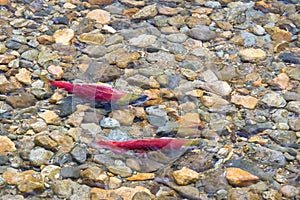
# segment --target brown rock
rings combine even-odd
[[[62,29],[58,30],[54,33],[53,38],[54,36],[55,43],[59,43],[65,45],[70,45],[72,44],[72,40],[74,37],[74,31],[71,29]]]
[[[51,138],[57,142],[57,143],[60,147],[59,151],[60,150],[62,152],[68,152],[73,148],[74,144],[73,138],[72,137],[60,132],[52,132],[51,134]]]
[[[41,35],[37,37],[38,42],[41,44],[42,44],[46,45],[51,44],[55,42],[55,40],[53,36],[45,35]]]
[[[145,94],[149,97],[149,100],[144,103],[145,106],[159,105],[162,101],[161,95],[160,94],[160,90],[156,89],[152,89],[148,90],[145,90],[144,93]]]
[[[52,74],[55,79],[61,79],[64,74],[64,72],[61,66],[50,65],[47,69],[50,74]]]
[[[107,5],[112,4],[113,0],[89,0],[88,2],[92,5]]]
[[[14,142],[13,142],[6,136],[0,136],[0,155],[6,155],[10,152],[12,152],[16,150]]]
[[[22,68],[21,68],[17,74],[15,75],[17,76],[15,76],[18,81],[25,84],[30,85],[32,83],[31,79],[31,75],[30,71],[26,70],[28,69]]]
[[[127,126],[129,126],[133,124],[134,117],[135,117],[132,111],[128,109],[124,109],[126,110],[113,110],[110,114],[109,116],[114,119],[115,119],[120,122],[120,124]]]
[[[86,16],[86,18],[88,18],[96,20],[96,22],[97,22],[103,25],[106,24],[108,24],[110,21],[110,13],[104,10],[98,9],[97,9],[90,11]]]
[[[113,190],[108,190],[97,188],[92,188],[90,192],[90,199],[92,200],[107,199],[111,199],[110,196],[113,192],[114,193],[120,196],[124,200],[132,200],[133,196],[137,193],[140,192],[144,192],[151,196],[151,198],[154,198],[154,195],[146,188],[141,186],[137,186],[133,188],[127,187],[123,187]]]
[[[199,114],[197,113],[186,113],[185,115],[181,116],[181,117],[178,122],[179,123],[181,127],[191,127],[193,128],[198,127],[201,122],[199,116]]]
[[[241,105],[246,108],[250,109],[254,109],[257,103],[258,103],[258,99],[254,97],[250,96],[234,95],[232,96],[231,97],[231,103],[238,104],[236,105]]]
[[[128,6],[139,7],[145,6],[145,1],[137,0],[120,0],[121,2],[122,3]]]
[[[7,93],[12,92],[16,89],[15,86],[10,83],[7,79],[4,74],[0,74],[0,93]]]
[[[3,177],[6,181],[8,184],[12,185],[16,185],[18,184],[27,177],[30,176],[35,175],[38,173],[32,170],[29,170],[21,172],[19,172],[15,169],[11,168],[7,168],[7,170],[3,173]]]
[[[56,142],[52,139],[51,138],[48,134],[42,133],[43,134],[39,134],[34,137],[34,142],[35,144],[48,149],[56,150],[56,149],[58,146],[57,142]]]
[[[139,173],[137,174],[136,174],[130,177],[126,178],[126,180],[131,181],[138,181],[151,180],[155,178],[155,174],[153,173]]]
[[[248,48],[246,49],[240,50],[239,55],[243,61],[255,62],[257,61],[264,60],[266,57],[266,52],[260,49]]]
[[[78,37],[79,41],[89,44],[100,45],[104,43],[105,42],[105,38],[103,34],[99,33],[95,33],[91,32],[89,33],[84,33],[82,34]]]
[[[0,64],[8,64],[8,63],[16,58],[16,56],[11,54],[4,54],[0,55]]]
[[[274,31],[272,35],[271,36],[272,40],[277,41],[283,41],[290,42],[292,39],[292,33],[291,33],[288,31],[281,29],[277,27],[273,28],[273,30]]]
[[[175,15],[179,13],[177,12],[179,12],[177,8],[173,8],[165,6],[159,6],[157,9],[159,14],[166,15]]]
[[[179,33],[179,31],[177,27],[175,26],[167,26],[165,27],[161,27],[160,30],[163,34],[170,34]]]
[[[137,8],[127,8],[129,9],[124,9],[123,11],[123,15],[127,17],[129,19],[131,19],[133,15],[139,11],[139,9]]]
[[[250,191],[250,189],[248,188],[233,188],[229,190],[227,195],[227,199],[232,200],[243,200],[241,199],[254,200],[263,199],[260,195],[254,192]],[[280,198],[270,198],[276,200],[282,199]]]
[[[226,177],[230,184],[236,186],[243,187],[251,185],[259,181],[260,180],[259,177],[255,176],[248,172],[238,168],[227,168],[226,171]]]
[[[104,185],[104,186],[108,184],[109,177],[108,176],[104,170],[96,166],[91,166],[93,167],[89,167],[80,173],[81,178],[86,182],[95,182],[100,185]]]
[[[233,28],[233,27],[229,22],[225,21],[217,21],[216,24],[218,27],[226,31],[227,31]]]
[[[17,108],[24,108],[29,107],[35,104],[35,99],[33,95],[28,93],[23,92],[15,95],[9,96],[6,97],[6,100],[12,107]]]
[[[5,6],[10,5],[10,0],[0,0],[0,6]]]
[[[199,178],[199,174],[193,170],[192,170],[188,168],[184,167],[180,170],[174,171],[172,174],[177,184],[182,185],[186,185],[192,182],[194,182],[198,180]]]
[[[288,75],[285,73],[281,73],[279,74],[278,75],[278,76],[272,80],[273,83],[277,85],[282,89],[286,89],[289,85],[289,80],[290,80]]]
[[[47,124],[59,125],[60,124],[60,120],[59,116],[53,111],[47,110],[45,112],[37,114],[43,119],[44,119]]]
[[[140,10],[131,17],[134,19],[146,19],[151,18],[157,15],[157,11],[156,4],[152,4],[152,5],[147,6]]]

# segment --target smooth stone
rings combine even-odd
[[[107,166],[107,168],[111,173],[119,175],[122,177],[128,177],[132,175],[132,170],[128,167],[127,167],[123,161],[119,160],[115,160],[114,164],[115,165]]]
[[[276,166],[281,167],[286,165],[286,161],[284,156],[281,152],[264,147],[253,147],[254,152],[251,155],[251,157],[249,153],[249,158],[261,164],[264,164],[272,166]]]
[[[37,114],[43,119],[44,119],[47,124],[59,125],[60,123],[61,122],[59,117],[54,111],[46,110],[45,112]]]
[[[73,30],[71,29],[61,29],[59,30],[58,30],[54,33],[53,38],[54,36],[55,43],[60,43],[66,45],[71,45],[72,42],[70,41],[74,38],[75,34]]]
[[[255,176],[248,172],[238,168],[226,168],[226,177],[230,184],[235,186],[242,187],[248,186],[253,184],[259,181],[260,180],[259,177]]]
[[[299,115],[300,113],[300,101],[291,101],[287,104],[286,108],[290,111],[295,113]]]
[[[199,179],[200,175],[195,171],[185,167],[184,167],[180,170],[174,171],[172,174],[177,184],[182,185],[186,185],[193,182],[197,181]]]
[[[298,190],[295,186],[289,185],[284,185],[284,186],[280,188],[280,191],[285,197],[290,198],[296,197],[299,193],[299,188]]]
[[[262,102],[266,104],[271,107],[278,107],[280,108],[285,106],[286,104],[286,102],[284,98],[279,94],[275,92],[271,91],[270,91],[264,95],[262,99]]]
[[[247,49],[243,49],[239,51],[239,55],[243,61],[250,62],[255,62],[260,61],[265,59],[267,55],[266,56],[266,52],[260,49],[248,48]]]
[[[242,197],[246,199],[252,200],[261,199],[261,196],[258,194],[254,192],[250,191],[250,189],[248,188],[232,188],[230,189],[229,189],[227,197],[229,199],[238,199]]]
[[[295,131],[300,131],[300,118],[291,118],[290,120],[289,118],[288,124],[291,129]]]
[[[186,41],[187,40],[187,36],[186,35],[181,33],[176,33],[178,34],[171,34],[166,36],[167,40],[171,42],[180,43],[182,43]]]
[[[134,75],[128,78],[127,79],[128,84],[136,86],[141,88],[148,89],[150,88],[150,79],[147,77],[139,74],[135,74],[137,75]]]
[[[197,40],[206,41],[212,40],[216,38],[217,36],[217,35],[214,31],[210,30],[208,26],[200,25],[197,26],[188,31],[188,35],[192,38]]]
[[[278,57],[280,59],[285,62],[297,64],[300,64],[300,59],[298,54],[294,52],[285,52],[281,53]]]
[[[6,97],[6,100],[12,107],[17,108],[24,108],[32,106],[35,104],[35,99],[33,95],[28,93],[22,92],[17,95],[13,95]]]
[[[95,32],[92,32],[88,33],[82,33],[78,38],[80,42],[83,42],[89,44],[97,45],[101,45],[105,43],[105,36],[103,34]]]
[[[21,54],[20,58],[23,59],[31,61],[33,61],[37,60],[39,52],[39,51],[35,49],[31,49],[31,50],[26,51]]]
[[[74,159],[75,160],[79,163],[84,163],[86,161],[87,157],[87,150],[86,145],[82,144],[76,144],[70,152],[70,153]]]
[[[130,39],[129,42],[130,45],[139,47],[144,48],[148,46],[150,46],[156,42],[157,38],[157,37],[153,35],[142,34],[137,37]]]
[[[22,69],[19,69],[19,71],[16,75],[16,79],[22,83],[27,84],[25,85],[30,85],[32,83],[31,76],[31,72],[24,68],[20,68]]]
[[[158,12],[157,9],[156,4],[151,4],[153,5],[149,5],[143,8],[136,13],[132,16],[132,19],[146,19],[151,18],[156,16]]]
[[[90,133],[94,134],[98,134],[101,133],[101,129],[102,130],[100,126],[98,124],[94,123],[82,123],[81,126],[81,128],[89,132]],[[96,117],[95,114],[94,116]]]
[[[0,136],[0,145],[1,147],[0,151],[0,155],[5,156],[10,152],[14,152],[16,149],[14,142],[6,136]]]
[[[69,167],[65,167],[61,168],[60,173],[60,175],[64,178],[79,178],[80,174],[80,169],[77,167],[67,166]]]
[[[231,103],[238,104],[236,105],[241,105],[246,108],[250,109],[254,109],[258,102],[258,99],[254,97],[250,96],[234,95],[232,96],[231,97]]]
[[[105,128],[109,128],[113,129],[121,127],[120,126],[120,125],[119,121],[116,120],[112,118],[106,117],[108,118],[104,118],[100,121],[100,125]]]
[[[35,166],[39,166],[49,164],[50,160],[54,154],[54,153],[43,148],[38,147],[30,151],[29,160],[31,164]]]
[[[57,142],[56,142],[52,139],[48,133],[43,133],[36,135],[34,138],[34,143],[39,146],[46,148],[46,149],[57,150],[58,145]]]
[[[104,10],[100,9],[96,9],[94,10],[93,10],[88,13],[87,12],[86,18],[97,20],[95,21],[103,25],[109,23],[111,19],[110,13]]]
[[[151,106],[146,108],[146,112],[148,115],[147,117],[150,124],[157,127],[160,127],[164,126],[168,119],[167,117],[167,113],[166,113],[165,109],[161,108],[157,106]]]
[[[104,170],[96,166],[91,166],[84,170],[80,173],[80,177],[84,180],[84,182],[92,184],[95,184],[95,186],[105,187],[108,183],[109,177]]]
[[[292,144],[294,144],[297,139],[296,133],[293,131],[277,130],[271,130],[268,134],[275,142],[283,146],[288,146]]]

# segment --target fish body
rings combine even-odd
[[[127,93],[114,89],[114,88],[103,85],[91,84],[73,84],[68,82],[62,81],[60,81],[50,80],[43,76],[40,76],[42,80],[49,83],[52,86],[66,90],[68,93],[73,94],[78,97],[93,100],[104,102],[112,102],[117,104],[118,105],[139,105],[143,103],[148,100],[148,96],[146,95],[139,95]]]
[[[150,139],[143,139],[131,140],[122,142],[116,141],[108,141],[98,140],[94,143],[96,143],[96,147],[100,148],[104,148],[112,150],[112,151],[117,153],[122,152],[124,152],[128,150],[135,150],[143,152],[144,151],[154,151],[162,149],[180,149],[181,147],[186,145],[190,143],[190,141],[185,139],[165,138],[154,138]]]

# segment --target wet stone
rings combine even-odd
[[[100,121],[100,125],[105,128],[112,128],[110,129],[118,128],[120,127],[120,123],[116,120],[112,118],[105,118]]]
[[[238,168],[227,168],[226,171],[226,177],[230,184],[233,185],[241,187],[248,186],[257,182],[260,180],[259,177],[255,176],[248,172]]]
[[[76,144],[78,145],[75,145],[73,149],[72,149],[70,153],[74,159],[75,160],[79,163],[84,163],[86,161],[87,157],[87,150],[85,145],[81,144]]]
[[[266,54],[263,50],[259,49],[250,48],[246,49],[240,50],[239,55],[243,61],[254,62],[258,61],[263,60],[266,58]]]
[[[97,20],[95,21],[97,22],[104,25],[104,24],[108,24],[110,21],[110,13],[104,10],[100,9],[96,9],[91,11],[86,15],[86,18]]]
[[[15,151],[16,149],[14,142],[10,140],[7,136],[0,136],[0,147],[1,145],[0,155],[5,156],[9,153]]]
[[[111,173],[119,175],[122,177],[127,177],[131,176],[132,172],[132,170],[128,167],[126,166],[124,162],[120,160],[116,160],[114,163],[114,165],[107,166],[108,169]]]
[[[36,148],[30,151],[29,159],[32,165],[37,166],[46,165],[44,164],[49,164],[50,160],[54,154],[53,152],[49,151],[39,147],[40,148]]]
[[[215,32],[211,30],[210,30],[208,26],[200,25],[199,25],[196,27],[191,29],[188,33],[189,36],[194,39],[204,41],[212,40],[216,38],[217,36]]]
[[[269,106],[272,107],[284,107],[286,104],[286,102],[284,98],[278,93],[271,91],[267,93],[263,96],[262,101],[263,102]]]
[[[187,37],[185,34],[179,33],[177,34],[171,34],[166,36],[167,40],[169,40],[171,42],[180,43],[184,43],[182,42],[186,41]]]
[[[192,182],[194,182],[198,180],[199,178],[199,174],[196,172],[188,168],[184,167],[180,170],[174,171],[172,174],[177,184],[182,185],[186,185]]]
[[[288,110],[297,114],[300,114],[300,101],[290,101],[287,105],[286,107]]]
[[[289,146],[290,144],[294,144],[297,139],[296,133],[293,131],[276,130],[273,130],[268,133],[271,138],[277,143],[278,143],[283,146]]]
[[[131,39],[130,38],[129,43],[130,45],[139,47],[144,48],[148,46],[150,46],[156,42],[157,37],[153,35],[149,35],[143,34]]]
[[[131,17],[134,19],[144,19],[151,18],[157,15],[158,12],[157,11],[156,4],[152,4],[152,5],[147,6],[143,8],[136,13]]]
[[[279,166],[277,167],[283,166],[287,163],[286,162],[284,155],[281,152],[264,147],[259,147],[253,147],[254,152],[248,155],[251,155],[250,159],[255,161],[259,163],[274,166]]]
[[[146,113],[148,114],[147,118],[150,124],[154,125],[155,126],[160,127],[164,126],[167,121],[168,120],[166,111],[162,108],[156,106],[152,106],[147,108],[146,109]]]
[[[290,185],[286,185],[282,187],[281,186],[280,191],[285,197],[290,198],[296,197],[299,193],[299,189],[298,189],[295,187]]]
[[[60,175],[64,178],[79,178],[80,174],[80,169],[78,167],[74,167],[70,166],[69,167],[65,167],[61,168],[60,173]]]
[[[35,100],[34,96],[28,93],[22,92],[16,95],[8,96],[6,99],[6,100],[12,107],[17,108],[24,108],[29,107],[35,104]]]

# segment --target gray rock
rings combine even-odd
[[[101,164],[105,166],[109,166],[114,164],[114,161],[109,155],[105,154],[98,154],[93,157],[93,161],[99,164]]]
[[[87,150],[85,145],[81,144],[76,144],[78,145],[75,145],[73,149],[72,149],[70,153],[75,160],[79,163],[84,163],[86,161],[87,157]]]
[[[288,121],[288,115],[290,114],[287,110],[283,109],[279,109],[277,110],[273,113],[271,117],[274,122],[279,123],[287,123]]]
[[[61,198],[69,199],[72,194],[74,190],[74,184],[76,184],[76,183],[69,179],[65,180],[59,180],[55,181],[52,183],[52,187],[54,194]]]
[[[146,67],[148,68],[144,68],[138,69],[138,72],[142,75],[149,77],[150,76],[158,76],[164,74],[164,73],[163,69],[155,67]]]
[[[300,131],[300,118],[294,117],[296,118],[290,118],[288,122],[289,125],[292,130],[296,131]]]
[[[269,106],[272,107],[284,107],[286,104],[286,102],[284,98],[279,94],[275,92],[271,91],[267,93],[263,96],[262,101],[263,102]]]
[[[206,1],[204,5],[207,7],[215,9],[217,8],[221,8],[222,7],[220,3],[215,1],[207,1],[207,3]]]
[[[287,91],[284,93],[284,97],[286,101],[287,100],[300,101],[300,94],[296,92]]]
[[[137,37],[130,39],[129,42],[130,45],[139,47],[144,48],[148,46],[150,46],[156,42],[157,37],[153,35],[142,34]]]
[[[275,150],[271,150],[271,149],[265,147],[257,146],[258,147],[253,147],[253,152],[249,153],[248,155],[250,159],[254,161],[260,163],[258,164],[263,164],[277,167],[281,167],[285,166],[286,162],[284,155],[280,152]]]
[[[80,174],[80,169],[78,167],[74,167],[70,166],[69,167],[65,167],[61,168],[60,173],[63,178],[79,178]]]
[[[22,53],[20,57],[23,59],[30,61],[36,61],[38,57],[39,53],[39,51],[34,49],[26,51],[23,53]]]
[[[208,26],[200,25],[196,26],[198,27],[192,28],[189,32],[188,30],[188,35],[192,38],[197,40],[206,41],[212,40],[216,38],[217,36],[217,35],[214,31],[210,30]]]
[[[159,127],[164,126],[168,119],[166,111],[162,108],[157,106],[151,106],[147,108],[146,107],[147,118],[150,124],[154,126]]]
[[[119,160],[115,160],[114,164],[109,166],[107,166],[108,170],[112,173],[117,174],[115,175],[120,175],[122,177],[127,177],[131,176],[132,172],[132,170],[128,167],[127,167],[123,161]]]
[[[261,26],[257,24],[254,24],[251,28],[250,30],[255,34],[260,36],[265,34],[265,29]]]
[[[169,42],[180,43],[184,43],[182,42],[186,41],[187,37],[186,35],[181,33],[176,33],[178,34],[171,34],[166,36],[167,40],[171,41]]]
[[[101,45],[91,45],[87,46],[84,50],[83,48],[83,52],[87,54],[91,57],[97,58],[101,57],[106,54],[106,50],[105,46]]]
[[[243,39],[243,46],[246,47],[250,47],[254,46],[256,42],[257,36],[254,35],[254,34],[246,32],[245,32],[241,34],[241,36]]]
[[[108,118],[104,118],[100,121],[100,125],[105,128],[112,128],[110,129],[118,128],[120,127],[120,123],[116,120],[112,118],[106,117]]]
[[[167,52],[163,52],[159,51],[160,52],[151,53],[146,57],[148,58],[146,58],[148,62],[153,63],[158,63],[159,65],[166,66],[171,66],[175,61],[175,57],[174,55]]]
[[[110,140],[117,141],[126,141],[132,139],[127,133],[123,132],[119,129],[114,129],[110,131],[108,135],[108,139]]]
[[[139,87],[145,89],[149,89],[150,87],[150,79],[148,77],[138,74],[135,75],[128,78],[127,79],[128,84]]]
[[[54,153],[43,148],[39,148],[41,147],[37,148],[36,148],[30,151],[29,159],[31,164],[35,166],[39,166],[47,164],[49,164],[50,160],[54,154]]]
[[[300,101],[292,101],[288,103],[286,107],[289,111],[293,112],[299,115],[300,113]]]
[[[269,132],[269,136],[277,143],[284,146],[290,145],[295,143],[297,139],[296,133],[293,131],[277,130],[273,130]]]

